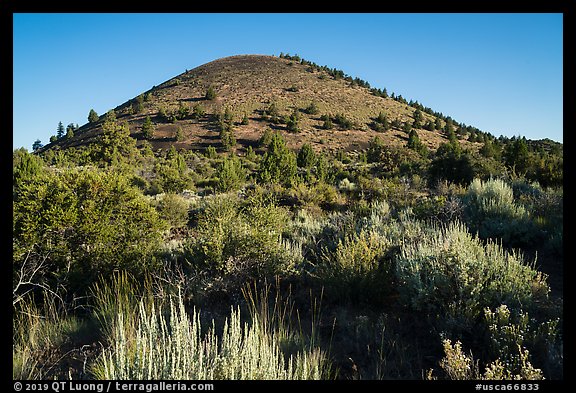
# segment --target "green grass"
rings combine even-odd
[[[69,316],[57,303],[53,297],[47,297],[41,307],[35,306],[30,298],[20,302],[14,311],[13,322],[13,379],[28,380],[35,380],[66,376],[58,367],[60,362],[67,354],[62,351],[63,347],[70,342],[72,338],[87,327],[87,322],[73,316]]]

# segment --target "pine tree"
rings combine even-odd
[[[268,147],[268,151],[264,155],[260,163],[258,177],[261,182],[268,183],[279,183],[290,186],[297,172],[296,155],[287,148],[285,140],[279,133],[275,133]]]
[[[296,111],[296,108],[290,116],[287,122],[287,129],[292,132],[298,132],[300,131],[299,124],[299,115],[297,110]]]
[[[310,144],[306,143],[301,148],[298,153],[297,160],[297,166],[304,168],[309,168],[313,166],[317,159],[315,153]]]
[[[418,109],[416,109],[413,114],[414,120],[412,126],[413,128],[417,128],[418,129],[422,127],[422,123],[423,119],[422,112]]]
[[[188,115],[190,111],[190,109],[188,105],[181,101],[179,102],[178,113],[178,119],[180,120],[185,119]]]
[[[61,121],[58,123],[57,132],[57,138],[59,139],[63,137],[65,133],[65,129],[62,122]]]
[[[438,117],[436,117],[434,126],[435,130],[441,130],[442,128],[442,123],[440,118]]]
[[[237,142],[235,136],[234,131],[232,127],[224,127],[226,128],[222,128],[219,135],[221,140],[222,147],[225,151],[229,151],[235,146]]]
[[[175,140],[178,141],[182,141],[184,139],[183,132],[181,127],[178,127],[175,134]]]
[[[41,140],[37,139],[33,144],[32,146],[32,150],[35,151],[36,151],[43,147]]]
[[[154,132],[154,126],[149,116],[147,116],[141,128],[143,136],[145,139],[149,139],[153,138]]]
[[[131,104],[132,112],[132,113],[136,114],[142,112],[143,108],[144,98],[145,97],[141,94],[137,96],[135,100],[132,101],[132,106]]]
[[[416,130],[412,129],[409,134],[408,142],[407,143],[407,147],[414,150],[418,150],[421,146],[421,142],[417,133]]]
[[[522,173],[527,171],[530,163],[529,160],[529,155],[528,146],[525,138],[518,137],[511,141],[507,143],[504,149],[504,160],[506,165],[511,168],[514,168],[517,172]]]
[[[193,106],[193,110],[192,117],[195,119],[199,119],[204,116],[205,112],[203,105],[197,104]]]
[[[95,110],[93,109],[91,109],[88,115],[88,121],[89,123],[93,123],[97,121],[98,121],[99,117]]]
[[[216,185],[216,189],[221,192],[225,192],[239,189],[244,182],[246,177],[246,174],[241,162],[237,157],[225,157],[219,166],[216,173],[218,179]]]

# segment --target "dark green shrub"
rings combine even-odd
[[[316,103],[315,102],[311,102],[303,111],[304,113],[312,115],[315,115],[319,113],[319,109]]]
[[[47,258],[53,278],[72,291],[81,290],[98,276],[122,268],[139,274],[153,265],[152,255],[162,237],[161,232],[164,226],[157,213],[144,199],[141,193],[129,183],[128,178],[115,172],[104,172],[96,170],[68,170],[34,177],[17,187],[14,192],[14,220],[13,225],[15,270],[23,263],[26,253],[32,251]]]

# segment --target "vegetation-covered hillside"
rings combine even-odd
[[[562,145],[551,141],[531,141],[521,137],[498,138],[382,90],[371,89],[369,83],[291,55],[280,57],[242,56],[221,59],[185,73],[104,114],[90,112],[88,124],[60,132],[48,146],[37,145],[34,154],[18,148],[13,155],[13,379],[563,379],[563,172]]]

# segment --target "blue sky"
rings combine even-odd
[[[453,14],[279,14],[13,14],[13,148],[26,147],[29,151],[36,138],[46,144],[56,132],[58,122],[84,124],[91,108],[100,114],[185,71],[221,57],[239,54],[296,54],[315,63],[337,68],[352,76],[368,81],[371,85],[419,102],[456,120],[499,136],[523,135],[530,139],[549,138],[563,143],[563,14]]]

